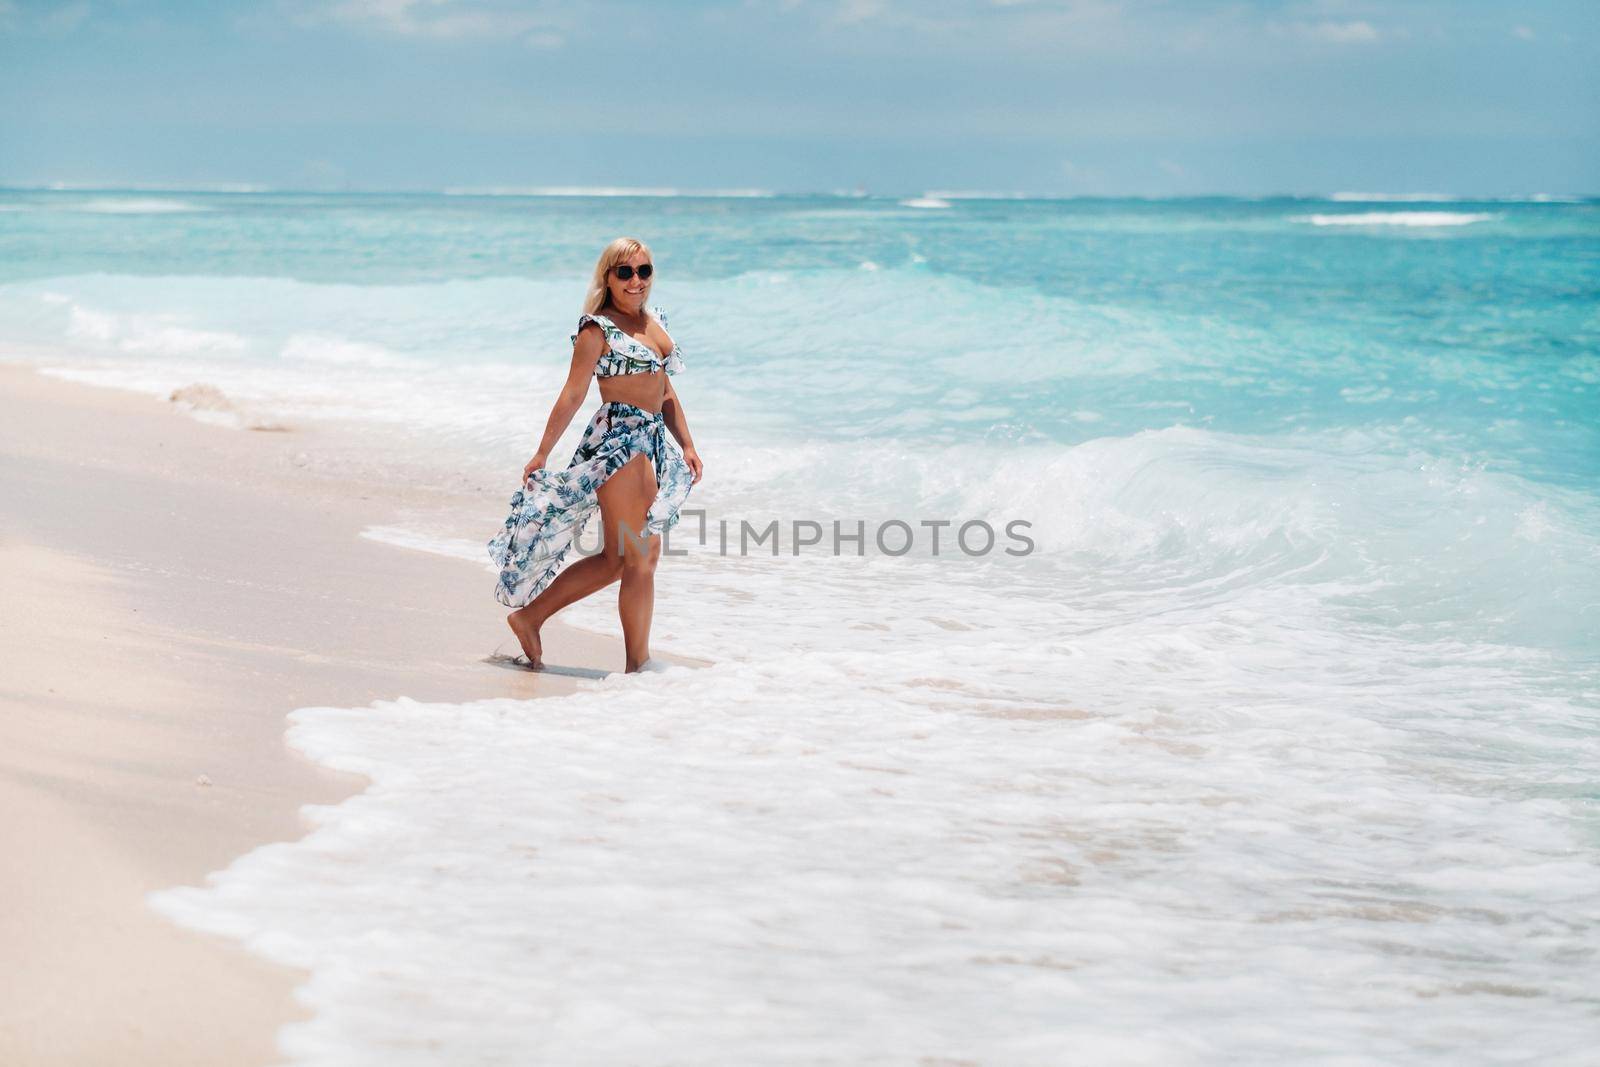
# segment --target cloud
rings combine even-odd
[[[1062,160],[1059,165],[1059,173],[1066,189],[1079,193],[1093,193],[1099,191],[1117,191],[1117,184],[1100,167],[1083,163],[1075,160]]]
[[[1121,21],[1140,0],[824,0],[807,4],[802,0],[776,0],[778,9],[786,13],[805,12],[825,28],[862,29],[896,37],[892,47],[903,48],[911,36],[920,41],[940,41],[968,53],[982,41],[994,41],[997,47],[1011,47],[1024,40],[1034,49],[1094,49],[1104,45],[1122,30]],[[1141,0],[1147,3],[1163,3],[1167,0]]]
[[[90,7],[86,0],[79,0],[79,2],[69,3],[41,14],[38,20],[41,27],[46,33],[70,33],[88,19],[90,12]]]
[[[833,21],[840,24],[848,25],[860,23],[879,18],[887,14],[889,10],[888,0],[841,0],[833,16]]]
[[[1525,25],[1514,26],[1511,32],[1517,38],[1528,41],[1532,41],[1536,39],[1536,34],[1533,29]]]
[[[318,158],[305,161],[301,169],[301,175],[312,188],[343,188],[349,185],[348,178],[345,168],[339,164],[325,159]]]
[[[395,35],[446,40],[477,39],[520,39],[532,47],[553,48],[564,44],[564,37],[552,27],[552,19],[540,9],[529,10],[529,5],[493,0],[339,0],[303,8],[295,20],[303,24],[336,23],[377,30]]]
[[[1300,36],[1316,41],[1333,44],[1359,44],[1375,42],[1382,36],[1379,30],[1366,20],[1329,21],[1294,23],[1292,29]]]
[[[24,31],[51,36],[69,34],[86,22],[91,14],[90,4],[85,0],[80,0],[25,12],[20,5],[10,0],[0,0],[0,33],[11,31]]]

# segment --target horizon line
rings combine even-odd
[[[785,191],[760,188],[701,188],[558,185],[533,186],[357,187],[276,186],[238,182],[180,184],[172,183],[88,183],[56,181],[45,183],[0,184],[0,192],[183,193],[210,195],[293,195],[354,196],[371,195],[551,199],[602,198],[631,199],[748,199],[821,198],[920,201],[923,207],[939,201],[974,200],[1137,200],[1156,201],[1222,199],[1258,201],[1280,199],[1343,202],[1486,202],[1577,203],[1600,199],[1600,192],[1491,194],[1428,192],[1345,191],[1249,193],[1219,191],[1184,193],[1052,193],[1011,190],[924,190],[909,192],[872,191],[865,188]]]

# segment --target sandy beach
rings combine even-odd
[[[461,562],[365,540],[358,533],[402,505],[481,507],[488,531],[498,519],[495,499],[421,500],[402,486],[362,484],[311,474],[297,460],[324,440],[317,429],[264,433],[204,425],[159,400],[48,379],[23,366],[0,365],[0,601],[0,792],[7,861],[0,883],[0,954],[7,962],[0,998],[0,1062],[8,1064],[248,1064],[276,1062],[275,1029],[300,1013],[291,996],[299,974],[257,960],[232,943],[182,930],[146,908],[147,892],[194,883],[259,844],[301,836],[301,805],[334,803],[362,788],[361,780],[320,769],[284,746],[284,715],[302,705],[359,705],[404,694],[419,699],[525,698],[572,691],[573,677],[499,669],[482,661],[497,649],[515,652],[488,574]],[[586,669],[617,669],[615,643],[555,624],[546,637],[549,664]]]

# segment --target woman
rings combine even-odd
[[[600,255],[576,334],[568,378],[555,402],[537,450],[523,470],[523,487],[511,498],[511,512],[501,532],[488,546],[501,571],[495,597],[515,609],[506,617],[532,667],[543,667],[540,628],[558,610],[621,579],[618,604],[624,636],[626,672],[659,668],[649,657],[654,571],[661,550],[660,535],[675,524],[691,486],[701,480],[703,469],[670,376],[682,369],[681,353],[669,335],[661,308],[645,309],[654,274],[650,250],[634,238],[617,238]],[[598,378],[602,401],[565,471],[545,469],[549,452],[586,398],[591,376]],[[603,551],[581,559],[557,575],[562,559],[597,507],[603,519]],[[667,439],[665,430],[681,445],[681,451]]]

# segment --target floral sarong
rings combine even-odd
[[[539,469],[511,497],[509,514],[500,533],[487,544],[492,561],[501,568],[495,592],[497,600],[508,607],[523,607],[552,582],[569,550],[599,507],[597,489],[636,454],[648,455],[654,467],[658,493],[647,514],[646,529],[635,536],[660,535],[676,524],[694,478],[675,442],[668,436],[662,416],[622,402],[606,402],[597,410],[565,470]]]

